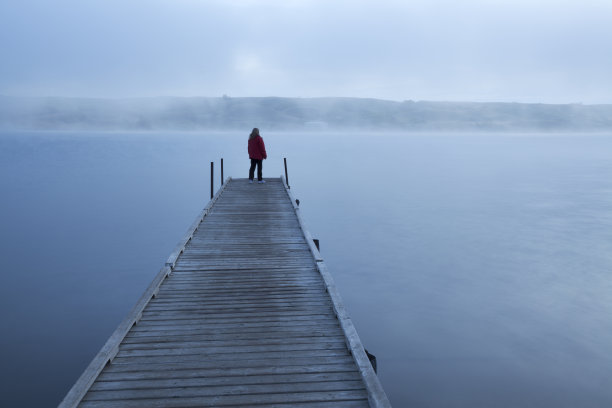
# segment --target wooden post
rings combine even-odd
[[[221,158],[221,185],[223,185],[224,181],[224,173],[223,158]]]
[[[214,162],[211,162],[210,165],[210,198],[212,199],[214,195]]]
[[[285,179],[287,184],[287,188],[290,189],[290,187],[288,177],[287,164],[287,160],[288,159],[284,158],[284,163],[285,175]]]
[[[371,354],[368,350],[364,348],[364,350],[370,362],[375,373],[377,373],[377,360],[375,355]]]

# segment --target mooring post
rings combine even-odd
[[[214,162],[211,162],[210,165],[210,198],[212,199],[214,195]]]
[[[221,186],[223,185],[224,181],[224,173],[223,158],[221,158]]]
[[[369,360],[375,373],[377,373],[377,360],[375,355],[371,354],[368,350],[364,348],[365,353]]]
[[[288,190],[290,187],[288,177],[287,163],[287,159],[285,158],[284,157],[284,162],[285,176]]]

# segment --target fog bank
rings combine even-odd
[[[34,98],[0,96],[0,129],[39,130],[120,130],[137,131],[160,130],[227,130],[251,128],[255,126],[272,130],[321,130],[348,129],[418,131],[451,131],[474,130],[497,131],[612,131],[612,105],[492,103],[407,101],[399,102],[375,99],[351,98],[291,98],[269,97],[250,98],[216,97],[170,97],[113,99],[69,98],[50,97]]]

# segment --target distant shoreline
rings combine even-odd
[[[248,129],[256,126],[269,130],[315,132],[325,131],[396,132],[526,132],[612,132],[612,105],[546,104],[495,102],[464,102],[394,101],[360,98],[213,97],[171,97],[111,99],[50,97],[20,97],[0,96],[0,131],[134,131],[138,132],[161,131],[231,131]]]

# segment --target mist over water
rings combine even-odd
[[[283,172],[282,157],[288,157],[290,182],[312,236],[320,239],[322,253],[366,347],[377,356],[380,378],[393,406],[600,407],[612,404],[612,137],[597,135],[267,133],[262,129],[270,159],[264,162],[264,177],[277,177]],[[0,405],[27,407],[56,406],[150,282],[209,197],[209,164],[223,156],[226,176],[245,177],[248,167],[246,145],[249,128],[243,133],[0,133],[0,226],[0,251],[3,261],[3,283],[0,287],[2,371]]]

